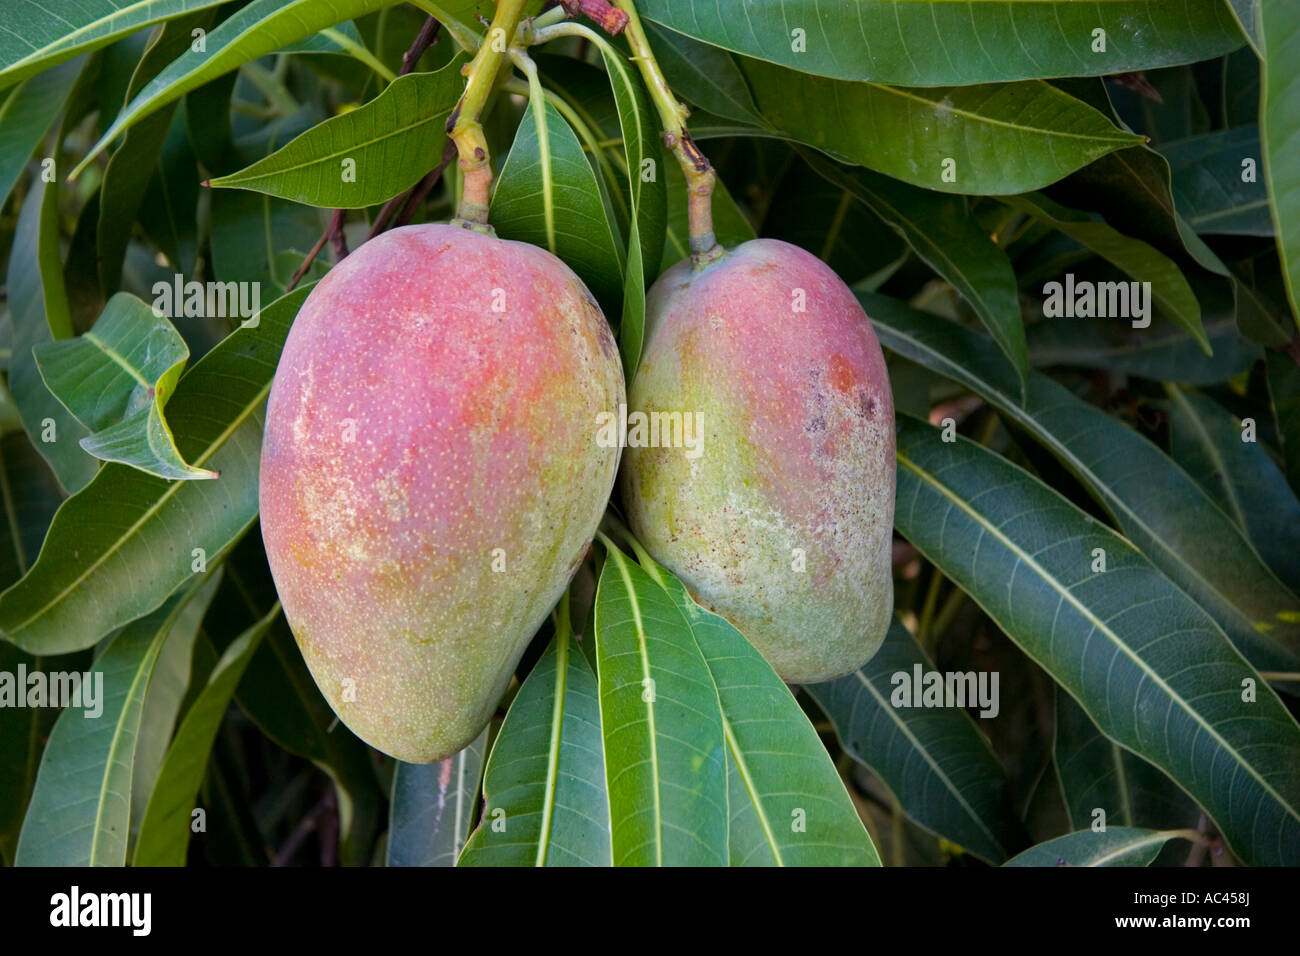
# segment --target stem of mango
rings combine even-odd
[[[688,221],[692,258],[697,268],[722,256],[725,251],[717,244],[713,229],[711,199],[717,177],[708,160],[694,142],[685,126],[689,111],[673,94],[655,58],[632,0],[613,0],[614,5],[628,14],[628,23],[624,32],[632,49],[633,61],[637,64],[661,119],[665,142],[679,162],[686,180],[688,192]]]
[[[673,94],[656,61],[639,18],[630,0],[613,0],[614,5],[628,15],[628,23],[624,31],[633,53],[632,57],[643,77],[661,121],[665,145],[671,150],[682,169],[687,183],[688,222],[692,259],[698,267],[723,256],[726,252],[717,242],[713,230],[711,202],[716,176],[708,160],[695,144],[685,126],[688,110]],[[619,55],[601,35],[581,24],[566,22],[527,31],[525,43],[540,44],[562,36],[581,37],[593,43],[608,56]]]
[[[489,153],[480,119],[523,13],[526,0],[499,0],[495,14],[486,35],[466,70],[467,80],[465,91],[448,121],[448,135],[456,145],[462,176],[462,194],[454,224],[481,231],[489,231],[488,216],[492,177]]]

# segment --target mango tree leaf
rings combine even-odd
[[[1170,163],[1174,199],[1186,220],[1198,233],[1264,236],[1273,236],[1266,183],[1260,178],[1261,146],[1258,127],[1251,125],[1207,133],[1167,144],[1160,149]]]
[[[895,618],[879,651],[862,667],[844,678],[804,687],[830,719],[843,748],[880,777],[899,800],[901,809],[919,824],[992,864],[1002,863],[1025,837],[1011,806],[1006,774],[989,744],[963,708],[902,708],[891,702],[897,691],[893,675],[901,673],[911,679],[918,665],[925,673],[936,669],[912,634]]]
[[[0,586],[7,586],[19,578],[36,558],[48,524],[63,497],[56,478],[20,430],[0,437],[0,491],[4,507],[4,521],[0,523]],[[12,866],[13,853],[44,745],[55,716],[52,708],[0,707],[0,858]],[[0,642],[0,672],[16,675],[21,665],[29,675],[44,669],[43,660],[27,654],[7,642]]]
[[[46,749],[17,848],[16,865],[120,866],[126,863],[132,796],[132,777],[146,692],[157,657],[181,611],[206,580],[199,576],[156,611],[121,630],[82,679],[81,706],[67,706],[56,723]],[[85,693],[93,687],[90,701]]]
[[[1260,131],[1279,256],[1281,260],[1292,316],[1300,316],[1300,76],[1294,68],[1300,52],[1300,0],[1272,0],[1257,7],[1258,45],[1261,53],[1262,91],[1260,114]]]
[[[14,329],[14,342],[8,381],[26,431],[33,444],[50,465],[64,489],[71,493],[81,489],[96,476],[97,462],[79,446],[79,440],[89,434],[49,391],[40,375],[33,354],[33,348],[54,338],[67,338],[73,333],[60,261],[57,214],[58,185],[37,178],[28,193],[21,208],[8,267],[7,293]]]
[[[697,41],[647,21],[645,27],[647,36],[670,88],[680,95],[685,95],[697,106],[711,114],[749,125],[760,126],[764,123],[736,59],[729,51]]]
[[[1238,855],[1254,865],[1282,865],[1300,854],[1300,727],[1208,615],[1125,540],[1016,466],[964,438],[944,442],[938,429],[901,416],[898,440],[897,528],[951,580],[969,594],[1020,647],[1077,700],[1103,733],[1168,773],[1213,818]],[[1096,571],[1099,552],[1106,570]]]
[[[1062,232],[1120,269],[1136,281],[1151,283],[1150,304],[1158,307],[1164,316],[1189,332],[1208,354],[1210,347],[1202,325],[1200,306],[1186,278],[1175,262],[1144,242],[1125,236],[1104,222],[1055,203],[1045,195],[1007,196],[1006,203]],[[1130,300],[1128,317],[1137,314]]]
[[[180,381],[169,405],[169,418],[178,436],[178,450],[197,467],[211,464],[222,476],[211,482],[168,482],[120,464],[105,465],[93,482],[59,508],[39,559],[26,576],[0,595],[0,634],[32,653],[57,654],[88,647],[119,626],[156,608],[168,594],[193,574],[197,548],[208,564],[214,563],[250,526],[257,515],[257,478],[265,403],[281,348],[293,318],[309,290],[303,287],[262,309],[258,326],[241,328],[202,358]]]
[[[176,107],[173,103],[154,113],[131,128],[109,159],[101,188],[96,247],[101,288],[106,295],[119,289],[124,257],[154,169],[157,165]],[[205,30],[211,26],[214,11],[204,10],[169,21],[144,53],[130,81],[126,98],[131,98],[169,63],[191,45],[191,30]]]
[[[5,203],[34,153],[63,109],[85,64],[80,60],[62,64],[9,89],[0,98],[0,207]]]
[[[140,120],[199,86],[246,63],[342,21],[381,9],[389,4],[389,0],[254,0],[226,19],[207,35],[202,50],[192,47],[176,59],[134,96],[72,173],[74,178],[118,136]],[[4,52],[0,47],[0,63]]]
[[[1257,0],[1228,0],[1228,5],[1237,21],[1239,26],[1254,50],[1258,52],[1259,45],[1256,18]]]
[[[431,169],[446,140],[445,123],[464,89],[464,78],[459,71],[465,60],[462,55],[434,73],[412,73],[400,77],[371,102],[312,127],[270,155],[237,172],[210,180],[212,187],[246,189],[320,207],[335,208],[362,208],[386,201],[414,185]]]
[[[1147,329],[1132,329],[1130,325],[1096,321],[1049,320],[1034,323],[1027,330],[1030,363],[1037,367],[1064,365],[1078,366],[1143,377],[1158,381],[1173,381],[1199,385],[1225,382],[1251,367],[1262,355],[1262,349],[1238,335],[1236,320],[1229,301],[1227,310],[1215,312],[1207,304],[1203,327],[1214,354],[1208,356],[1183,330],[1158,318]]]
[[[1288,485],[1285,476],[1252,433],[1248,439],[1243,423],[1208,397],[1167,383],[1165,387],[1169,400],[1171,456],[1245,533],[1263,560],[1286,585],[1300,593],[1300,501]]]
[[[175,621],[154,666],[147,690],[140,722],[132,780],[131,825],[131,843],[133,847],[157,780],[189,687],[195,646],[203,619],[220,583],[223,568],[218,566],[187,602]]]
[[[394,772],[391,793],[389,827],[386,849],[386,864],[391,867],[418,866],[454,866],[472,827],[489,732],[486,728],[478,738],[458,754],[434,764],[412,764],[399,762]]]
[[[92,330],[76,338],[38,345],[33,352],[47,387],[74,416],[95,434],[81,440],[82,448],[101,460],[119,462],[166,479],[214,479],[217,473],[184,463],[162,411],[174,392],[189,355],[188,346],[169,321],[133,295],[120,292],[112,297]]]
[[[1028,369],[1027,348],[1014,271],[1006,254],[972,216],[968,203],[960,197],[946,196],[912,187],[864,169],[847,169],[805,152],[807,162],[829,181],[842,186],[864,202],[909,244],[914,251],[963,296],[986,326],[1022,380]]]
[[[910,86],[959,85],[1026,78],[1110,74],[1210,59],[1243,45],[1233,15],[1220,3],[1173,4],[1138,2],[1083,4],[1062,0],[1029,3],[993,0],[898,3],[890,0],[858,0],[849,4],[828,4],[810,0],[747,0],[742,14],[712,0],[644,0],[637,5],[642,16],[707,43],[806,72],[852,80],[873,80]],[[1104,48],[1098,49],[1096,30],[1105,31]]]
[[[1086,830],[1099,823],[1106,826],[1141,827],[1160,829],[1196,826],[1201,810],[1167,776],[1150,764],[1106,738],[1074,699],[1058,689],[1055,695],[1055,731],[1053,741],[1053,768],[1071,830]]]
[[[1023,404],[1016,395],[1015,383],[991,343],[951,322],[906,307],[887,297],[858,293],[883,346],[962,384],[997,407],[1010,423],[1023,428],[1062,462],[1115,518],[1122,532],[1164,573],[1212,615],[1233,642],[1257,668],[1286,671],[1300,669],[1300,629],[1293,619],[1300,601],[1263,564],[1243,534],[1186,473],[1141,435],[1080,399],[1041,373],[1031,372]]]
[[[1105,831],[1081,830],[1040,844],[1011,859],[1004,865],[1017,867],[1098,866],[1150,866],[1170,839],[1187,837],[1190,831],[1158,831],[1140,828],[1108,826]]]
[[[908,183],[943,192],[970,194],[1004,194],[1025,192],[1048,185],[1107,153],[1140,143],[1143,138],[1118,128],[1099,111],[1040,80],[994,85],[905,89],[866,82],[851,82],[815,77],[751,59],[739,63],[751,88],[768,132],[808,144],[843,162],[862,165]],[[871,123],[844,122],[845,116],[871,116]],[[834,103],[832,109],[808,110],[806,103]]]
[[[520,240],[542,246],[565,261],[583,280],[608,311],[622,299],[625,252],[609,220],[594,173],[572,128],[555,108],[540,96],[531,98],[493,189],[490,220],[501,238]]]
[[[163,252],[175,273],[190,275],[196,271],[198,236],[199,177],[197,160],[187,134],[187,99],[182,102],[174,117],[163,145],[159,162],[150,179],[139,213],[139,224],[147,236]]]
[[[153,24],[191,12],[217,6],[227,0],[157,0],[153,2],[124,4],[117,0],[85,0],[72,7],[61,4],[56,17],[42,0],[11,0],[5,8],[6,29],[0,33],[0,88],[4,88],[43,71],[82,52],[99,48],[119,38]]]
[[[880,866],[881,860],[824,746],[791,693],[764,658],[730,622],[695,603],[682,583],[656,564],[648,570],[672,598],[687,621],[717,686],[727,747],[730,800],[729,857],[732,866]]]
[[[1300,496],[1300,362],[1291,354],[1269,350],[1266,355],[1268,384],[1285,462],[1287,479],[1293,490]]]
[[[662,152],[656,117],[640,76],[623,56],[605,43],[600,48],[614,95],[628,173],[631,202],[626,266],[623,281],[623,308],[619,326],[619,343],[628,382],[639,365],[645,319],[645,289],[647,277],[657,274],[665,240],[667,221],[666,177],[661,174]]]
[[[608,866],[611,862],[609,815],[596,676],[566,629],[561,627],[517,694],[492,749],[484,779],[484,811],[460,858],[460,866]]]
[[[188,710],[167,752],[143,815],[132,860],[133,866],[184,866],[191,827],[191,817],[216,736],[236,688],[268,627],[281,611],[278,604],[270,613],[252,626],[226,648],[203,689]]]
[[[597,590],[595,615],[600,711],[610,809],[612,858],[615,865],[727,865],[728,812],[726,746],[718,692],[687,620],[668,594],[618,549],[610,546]]]

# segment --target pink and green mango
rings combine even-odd
[[[419,225],[392,230],[362,245],[326,275],[309,295],[290,331],[269,397],[261,462],[261,533],[285,614],[316,683],[341,720],[367,743],[405,762],[441,760],[471,743],[490,719],[527,644],[565,589],[591,543],[616,477],[619,449],[598,445],[595,420],[624,401],[624,380],[615,343],[600,309],[579,278],[557,258],[538,247],[451,225]]]
[[[852,672],[872,656],[883,641],[892,613],[891,545],[896,464],[893,404],[883,356],[868,318],[854,296],[829,267],[808,252],[781,241],[758,238],[699,268],[686,260],[665,272],[648,293],[645,350],[629,394],[629,422],[636,413],[692,413],[702,441],[694,448],[667,447],[661,427],[658,447],[641,447],[631,427],[619,481],[631,529],[656,559],[675,573],[700,603],[734,623],[788,683],[825,681]]]

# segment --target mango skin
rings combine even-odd
[[[664,272],[647,295],[646,345],[629,394],[629,411],[694,412],[703,416],[703,450],[693,462],[678,448],[626,448],[621,473],[621,492],[631,530],[653,556],[681,579],[698,602],[736,624],[787,683],[814,683],[850,673],[871,657],[882,643],[892,615],[891,547],[896,466],[893,404],[884,359],[868,318],[849,289],[824,262],[795,246],[773,239],[750,240],[699,270],[687,259]],[[797,548],[803,551],[806,569],[799,572]],[[795,311],[802,290],[806,311]]]
[[[615,481],[619,450],[597,446],[595,417],[624,401],[624,380],[615,342],[596,302],[576,275],[546,250],[449,225],[418,225],[391,230],[359,247],[314,287],[291,328],[269,396],[261,463],[260,504],[263,542],[287,619],[314,679],[339,718],[363,740],[395,758],[416,763],[440,761],[472,742],[489,720],[527,644],[564,590],[588,548]]]

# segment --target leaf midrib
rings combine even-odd
[[[1165,692],[1169,700],[1176,704],[1243,769],[1258,783],[1260,787],[1294,818],[1300,822],[1300,812],[1281,797],[1265,779],[1219,733],[1216,728],[1178,694],[1102,620],[1065,588],[1027,553],[957,495],[911,460],[903,451],[897,453],[898,463],[934,489],[966,515],[1053,589],[1092,625],[1096,632],[1102,635],[1135,664],[1153,684]],[[1097,533],[1113,533],[1104,528]],[[983,608],[983,602],[971,594]]]

